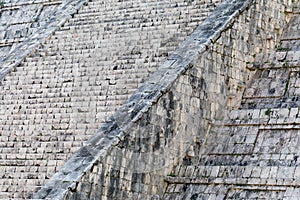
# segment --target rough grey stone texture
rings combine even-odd
[[[210,131],[203,137],[201,145],[193,144],[194,153],[189,162],[183,161],[172,170],[172,176],[167,176],[165,180],[168,184],[164,199],[299,199],[299,143],[299,100],[298,85],[299,59],[298,55],[299,49],[296,44],[299,39],[299,24],[300,16],[297,10],[299,4],[296,1],[291,10],[286,9],[286,16],[289,21],[288,25],[284,26],[284,31],[277,44],[277,48],[270,52],[257,55],[254,63],[248,63],[250,69],[255,71],[251,73],[245,88],[241,93],[243,97],[238,109],[230,110],[224,120],[214,122]],[[285,48],[281,47],[284,43]]]
[[[167,174],[165,169],[170,167],[168,162],[177,162],[181,155],[187,150],[186,145],[180,146],[180,142],[188,142],[187,138],[175,140],[179,137],[183,137],[188,129],[194,127],[195,130],[190,130],[191,134],[186,136],[193,138],[198,131],[202,132],[208,124],[207,119],[213,119],[220,115],[218,107],[222,105],[225,101],[214,102],[216,95],[220,94],[222,83],[216,84],[218,77],[213,75],[212,71],[220,69],[210,69],[208,65],[197,64],[199,59],[210,64],[206,59],[213,55],[206,52],[218,39],[225,30],[227,30],[241,12],[250,5],[250,1],[226,1],[197,29],[137,91],[111,118],[109,123],[104,124],[99,133],[94,136],[88,141],[88,148],[97,154],[91,157],[92,162],[80,165],[87,158],[79,156],[81,150],[74,155],[64,166],[62,171],[58,173],[36,194],[35,198],[55,198],[65,194],[67,199],[92,198],[127,198],[140,199],[147,198],[156,193],[162,194],[163,189],[157,188],[157,184],[162,184],[162,177]],[[203,111],[200,107],[201,98],[210,102]],[[192,65],[198,65],[203,71],[198,71],[202,76],[197,76],[197,72]],[[169,158],[160,156],[163,150],[171,153]],[[194,78],[184,75],[189,68],[194,74]],[[235,86],[239,80],[247,79],[242,77],[238,78],[233,76]],[[206,116],[202,121],[194,116],[202,112],[201,116]],[[155,164],[155,156],[148,153],[159,155],[157,164]],[[204,79],[205,74],[214,78],[208,80]],[[185,95],[188,99],[195,94],[195,99],[184,100]],[[76,168],[71,167],[76,160]],[[163,130],[161,134],[166,136],[160,136],[159,129]],[[201,92],[201,86],[206,88]],[[69,167],[75,170],[69,172]],[[133,164],[129,161],[138,161]],[[157,137],[152,135],[157,132]],[[145,187],[150,190],[145,192]],[[186,105],[179,103],[184,101]],[[158,120],[162,118],[162,124]],[[159,128],[156,132],[154,127]],[[145,169],[141,168],[144,163]],[[173,120],[174,126],[170,124]],[[144,162],[141,157],[146,158]],[[231,73],[237,69],[232,69]],[[192,105],[196,109],[191,109]],[[165,142],[160,142],[162,138]],[[153,151],[156,147],[158,151]],[[91,184],[90,180],[95,180]],[[175,157],[179,153],[178,158]]]
[[[216,0],[196,1],[167,1],[158,3],[152,0],[118,1],[109,1],[94,0],[85,4],[68,20],[38,47],[18,66],[1,80],[0,93],[0,142],[1,168],[0,172],[1,198],[6,199],[31,198],[33,192],[40,188],[53,174],[59,170],[66,160],[86,142],[109,117],[142,83],[188,35],[206,18],[220,1]]]
[[[234,101],[239,102],[239,92],[243,87],[249,73],[246,69],[246,62],[252,61],[249,54],[268,51],[273,48],[282,30],[282,26],[285,22],[284,6],[289,6],[287,2],[277,1],[272,3],[255,1],[253,6],[238,15],[239,10],[235,6],[246,7],[247,1],[227,1],[227,5],[215,12],[210,19],[220,19],[215,21],[208,21],[193,34],[161,67],[114,116],[107,120],[98,134],[89,140],[89,145],[80,149],[53,178],[51,182],[38,193],[36,197],[80,199],[108,198],[113,199],[148,199],[161,197],[164,191],[163,180],[167,174],[171,175],[172,165],[178,166],[180,175],[189,177],[194,173],[192,163],[197,151],[197,146],[189,146],[194,142],[201,145],[203,133],[211,134],[211,139],[220,132],[220,136],[217,140],[228,142],[233,148],[217,143],[220,149],[205,149],[208,154],[216,154],[220,151],[229,154],[248,154],[253,148],[253,139],[256,135],[250,130],[246,133],[242,130],[233,130],[233,139],[222,138],[223,132],[210,125],[223,117],[223,109],[228,97],[232,97],[228,103],[229,107],[239,107]],[[216,191],[222,195],[226,188],[218,187],[211,187],[209,180],[196,179],[195,183],[179,177],[178,179],[167,178],[167,182],[171,183],[168,188],[175,187],[164,196],[178,197],[178,191],[190,198],[200,198],[204,197],[217,198]],[[298,111],[282,110],[275,112],[266,109],[261,111],[250,111],[251,119],[247,112],[235,113],[239,117],[242,113],[241,124],[254,124],[261,120],[269,120],[268,115],[273,114],[271,120],[278,120],[276,116],[286,116],[279,119],[286,118],[294,119]],[[278,187],[265,191],[259,181],[258,187],[232,188],[226,193],[228,198],[256,196],[263,195],[272,198],[279,192],[278,198],[285,194],[286,188]],[[85,30],[78,31],[77,27],[81,22],[80,15],[84,18],[86,10],[82,9],[77,18],[72,18],[64,29],[70,29],[71,34],[67,34],[66,38],[75,37]],[[258,166],[253,172],[253,178],[248,181],[238,179],[241,183],[258,182],[258,177],[263,174],[260,178],[264,181],[266,176]],[[224,158],[222,154],[220,159],[215,160],[208,158],[208,162],[219,163],[228,160],[229,165],[241,161],[240,157],[234,158],[228,156]],[[59,67],[64,62],[70,65],[70,71],[76,67],[77,60],[82,60],[81,56],[74,55],[72,65],[66,61],[57,61],[64,57],[60,55],[54,59]],[[205,176],[215,176],[219,171],[218,166],[213,168],[209,166],[199,172]],[[236,178],[223,180],[217,179],[213,184],[218,185],[235,184]],[[53,131],[66,131],[67,123],[50,125]],[[59,37],[65,33],[59,30],[53,38],[57,39],[49,42],[61,44],[54,47],[60,49],[62,43]],[[204,184],[209,184],[206,188],[197,186],[188,193],[183,193],[186,189],[188,184]],[[274,142],[268,132],[263,131],[259,134],[267,137],[259,137],[259,142],[266,141]],[[232,171],[241,174],[243,169],[224,168],[220,176],[225,176]],[[126,61],[129,56],[124,54],[123,60],[116,62],[114,68],[127,67],[122,61]],[[90,52],[94,43],[86,45],[88,50],[79,50],[93,57],[100,56]],[[91,17],[90,21],[86,19],[82,20],[87,26],[101,19]],[[61,81],[66,84],[72,84],[72,78],[62,76]],[[116,84],[116,79],[107,76],[107,84],[112,85]],[[87,112],[87,108],[94,105],[85,105],[79,108],[81,114]],[[276,97],[282,94],[282,82],[275,82],[280,86]],[[114,25],[105,27],[96,27],[108,31],[113,30]],[[277,180],[282,181],[281,177],[286,168],[282,168]],[[294,162],[294,158],[289,155],[286,164]],[[293,176],[291,168],[287,168],[287,177]],[[296,195],[297,191],[290,187],[287,192]],[[136,48],[130,51],[134,54],[139,54],[140,50]],[[216,145],[215,140],[208,140],[207,144]],[[260,163],[264,163],[269,158],[259,158]],[[266,25],[270,18],[274,19],[270,25]],[[88,71],[82,70],[79,75],[84,75]],[[40,60],[36,56],[27,60]],[[294,73],[294,84],[298,81]],[[87,129],[84,124],[80,131]],[[38,50],[42,58],[44,52]],[[254,150],[264,152],[263,148]],[[49,141],[56,139],[49,136]],[[290,183],[283,182],[283,187]],[[271,172],[277,174],[276,168]],[[92,10],[95,4],[90,3]],[[7,97],[6,101],[14,101]],[[89,59],[88,62],[98,63]],[[121,40],[118,45],[124,45]],[[69,98],[66,94],[64,101]],[[56,95],[51,92],[50,97]],[[281,135],[280,131],[274,135]],[[46,145],[40,149],[47,149]],[[246,143],[240,144],[245,139]],[[19,68],[21,72],[25,68]],[[36,95],[40,95],[38,89]],[[84,89],[87,85],[82,84]],[[53,168],[58,167],[56,163]]]
[[[22,62],[28,54],[32,52],[61,26],[78,11],[78,10],[87,0],[80,0],[76,1],[72,0],[60,1],[29,1],[25,2],[21,1],[4,1],[1,1],[2,3],[0,7],[0,22],[1,20],[0,29],[1,34],[0,37],[0,81],[8,73]]]

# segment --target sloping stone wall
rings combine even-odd
[[[242,99],[236,109],[229,107],[224,119],[211,124],[211,129],[191,148],[194,150],[189,162],[183,162],[175,167],[166,179],[168,186],[163,199],[299,199],[300,188],[299,163],[299,89],[300,45],[299,47],[300,25],[299,2],[291,1],[288,7],[278,10],[285,13],[288,24],[282,27],[283,32],[277,40],[272,41],[277,43],[270,53],[263,52],[255,55],[255,61],[248,63],[248,67],[253,71],[250,75],[244,90],[241,91]],[[278,9],[268,9],[273,11],[273,15],[277,15]],[[264,13],[261,19],[269,20]],[[272,3],[270,7],[277,6]],[[271,31],[266,32],[273,35]]]
[[[23,2],[6,2],[1,8],[2,42],[13,46],[2,49],[1,56],[5,60],[1,61],[0,112],[0,154],[1,158],[0,183],[1,191],[0,198],[7,199],[11,198],[18,199],[31,198],[33,192],[40,188],[54,173],[58,171],[65,161],[88,140],[109,117],[142,83],[167,57],[211,12],[222,1],[218,0],[196,1],[174,1],[168,2],[150,0],[144,1],[98,1],[70,1],[61,2],[53,1],[49,2],[39,1],[29,2],[25,6]],[[35,12],[41,13],[37,22]],[[15,26],[16,21],[21,23]]]
[[[285,13],[291,5],[291,1],[244,1],[228,0],[217,9],[164,63],[112,117],[104,124],[99,132],[89,140],[88,145],[80,149],[49,182],[36,194],[35,198],[88,199],[98,198],[121,199],[154,199],[164,195],[166,184],[163,177],[176,175],[181,172],[181,162],[189,164],[201,145],[202,139],[213,123],[221,122],[226,116],[226,106],[231,108],[239,107],[241,100],[241,94],[251,73],[246,67],[254,60],[256,54],[268,52],[274,48],[289,17]],[[172,199],[172,192],[168,192],[164,197]],[[173,166],[180,167],[174,171]],[[185,174],[186,168],[182,169]]]
[[[77,12],[80,7],[87,1],[85,0],[68,0],[62,1],[58,0],[50,1],[39,0],[33,1],[9,0],[2,0],[0,3],[0,80],[23,61],[27,55],[31,53],[42,43],[68,19]]]

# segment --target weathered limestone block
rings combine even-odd
[[[295,92],[299,65],[284,63],[295,59],[287,54],[294,54],[292,49],[275,49],[268,54],[261,54],[251,70],[257,72],[250,74],[250,79],[242,92],[242,103],[238,109],[229,111],[224,120],[216,121],[210,130],[201,141],[201,147],[196,141],[192,148],[198,147],[198,151],[189,162],[182,161],[180,165],[173,168],[172,173],[164,179],[168,184],[167,189],[163,197],[165,199],[187,198],[196,199],[208,198],[217,199],[260,199],[297,199],[299,181],[298,177],[299,165],[299,149],[298,144],[299,124],[298,115],[299,111],[298,96]],[[299,13],[286,9],[289,13],[282,21],[292,18],[287,27],[299,20]],[[281,40],[276,40],[279,45],[286,39],[287,32],[296,33],[294,29],[285,29]],[[284,44],[291,47],[295,44],[294,40],[299,40],[299,36],[289,40]],[[272,1],[268,6],[275,6]],[[256,4],[257,8],[262,5]],[[280,93],[276,92],[277,88]]]
[[[1,64],[1,77],[8,73],[10,69],[20,65],[1,80],[0,112],[5,112],[0,116],[1,124],[1,140],[4,146],[8,141],[12,143],[6,150],[2,150],[1,154],[5,155],[14,149],[18,152],[20,140],[26,144],[29,153],[25,153],[25,158],[30,163],[38,161],[34,166],[38,168],[36,172],[42,178],[26,179],[21,183],[11,179],[3,179],[3,184],[10,187],[4,193],[5,198],[32,198],[32,192],[36,190],[59,169],[63,162],[86,142],[89,137],[95,133],[102,123],[107,122],[115,110],[125,102],[128,98],[142,83],[162,62],[210,13],[221,1],[182,2],[176,1],[159,3],[150,1],[123,2],[115,1],[106,2],[96,1],[62,1],[6,2],[1,9],[0,35],[2,39],[0,55],[3,60]],[[0,170],[1,175],[8,176],[12,173],[19,174],[32,171],[15,167],[16,155],[7,162],[8,171]],[[36,186],[30,181],[36,180]],[[150,188],[156,188],[154,183]],[[24,190],[20,191],[20,184]],[[20,157],[24,158],[23,153]]]

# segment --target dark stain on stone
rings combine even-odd
[[[168,94],[169,99],[168,97],[169,101],[169,107],[168,105],[169,109],[174,110],[175,106],[174,95],[171,90]]]
[[[130,114],[130,118],[133,119],[143,108],[147,106],[145,102],[141,102],[141,103],[135,105],[135,106],[131,112]]]
[[[196,194],[193,194],[190,199],[191,200],[197,200],[198,196],[197,192]]]
[[[184,157],[183,160],[183,165],[188,166],[192,165],[193,164],[191,160],[192,159],[188,157]]]
[[[188,188],[188,185],[186,184],[184,184],[182,190],[183,188],[183,192],[186,192]]]
[[[93,155],[87,150],[87,147],[82,147],[79,151],[77,157],[89,157]]]
[[[207,86],[206,87],[206,83],[203,77],[198,78],[193,76],[190,76],[189,79],[189,81],[192,87],[192,90],[193,94],[191,95],[195,96],[200,97],[200,91],[204,91],[205,90]]]
[[[271,88],[269,91],[270,94],[274,94],[276,90],[275,88]]]
[[[113,169],[113,167],[110,171],[110,184],[108,188],[108,197],[113,198],[115,197],[120,190],[120,171],[116,169]]]
[[[158,131],[156,134],[155,141],[153,147],[153,151],[159,150],[161,144],[160,141],[160,135]]]

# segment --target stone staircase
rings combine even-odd
[[[22,62],[19,66],[2,80],[0,86],[0,199],[24,199],[31,198],[33,192],[38,190],[62,165],[90,136],[94,134],[101,125],[142,83],[178,45],[200,23],[204,20],[221,0],[195,2],[190,1],[186,2],[176,1],[169,2],[145,1],[119,1],[115,0],[107,2],[94,0],[87,3],[69,20],[45,42]],[[9,34],[1,29],[2,43],[0,55],[4,57],[19,40],[17,32],[12,38],[6,38]],[[4,27],[6,31],[20,29],[12,28],[15,24],[9,24]],[[21,30],[29,24],[24,23],[17,24]],[[18,2],[7,2],[0,9],[8,9],[8,4]],[[4,11],[1,17],[9,16],[9,12]],[[24,38],[29,37],[27,33],[20,33]],[[29,25],[34,27],[35,20]],[[26,13],[28,7],[22,7]],[[60,2],[52,1],[51,5]]]
[[[42,21],[48,17],[52,10],[58,9],[58,6],[62,4],[62,1],[50,1],[46,0],[34,1],[8,0],[3,0],[0,4],[0,61],[2,61],[15,49],[17,45],[25,41],[27,38],[32,36],[43,23]]]
[[[300,127],[300,112],[299,108],[300,82],[299,70],[300,64],[300,23],[299,2],[294,8],[289,25],[286,29],[276,50],[268,55],[257,55],[254,63],[249,63],[249,68],[254,71],[243,93],[243,98],[238,110],[232,110],[227,113],[227,118],[223,121],[214,123],[204,138],[197,138],[194,145],[184,158],[181,164],[175,167],[165,180],[168,185],[163,199],[247,199],[299,199],[300,193],[300,163],[299,159],[300,153],[299,145]]]

